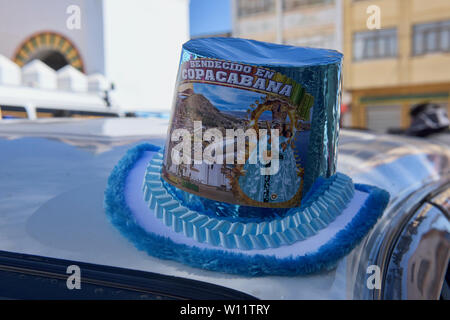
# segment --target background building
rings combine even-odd
[[[232,0],[232,36],[269,42],[321,48],[333,49],[343,52],[343,0]],[[345,112],[352,97],[344,91],[343,96],[343,102],[341,110],[342,118],[341,125],[350,126],[350,113]]]
[[[341,0],[233,0],[232,4],[233,30],[233,36],[264,41],[306,46],[329,48],[338,50],[342,50],[342,4]]]
[[[124,110],[168,110],[171,105],[181,46],[188,38],[189,23],[192,37],[213,36],[231,36],[274,42],[306,46],[332,48],[344,52],[344,90],[344,107],[351,102],[351,119],[344,117],[344,125],[384,131],[389,128],[407,127],[410,121],[409,112],[412,105],[427,100],[450,108],[450,0],[199,0],[170,0],[166,1],[124,0],[0,0],[0,106],[4,114],[19,115],[35,106],[42,106],[33,116],[48,116],[47,107],[84,107],[101,113],[108,103]],[[369,30],[367,8],[374,5],[380,8],[381,30]],[[71,20],[78,7],[80,20],[79,26]],[[110,88],[112,82],[115,86],[106,99],[104,91]],[[14,103],[20,101],[22,109],[15,109]],[[192,22],[188,21],[189,3]],[[4,103],[10,104],[9,111]]]
[[[449,108],[450,90],[450,0],[344,0],[344,87],[352,93],[352,126],[383,131],[389,128],[407,128],[410,122],[409,111],[412,105],[425,101],[435,102]],[[371,5],[379,6],[381,15],[381,30],[367,30],[367,8]]]
[[[180,55],[181,44],[188,40],[188,12],[189,0],[152,1],[142,0],[36,0],[0,0],[0,55],[12,61],[21,68],[22,79],[2,83],[0,75],[0,105],[5,104],[1,100],[4,95],[13,94],[12,86],[33,87],[37,90],[28,89],[26,93],[32,103],[37,95],[43,96],[50,91],[54,94],[42,103],[49,103],[60,96],[59,92],[72,92],[91,100],[93,91],[84,86],[71,86],[63,82],[64,75],[58,74],[64,67],[71,66],[64,77],[83,79],[78,73],[93,78],[91,84],[103,76],[107,81],[96,81],[101,93],[113,83],[115,88],[108,97],[111,103],[125,110],[168,110],[172,104],[173,91]],[[34,63],[33,68],[38,77],[27,76],[27,79],[42,79],[36,82],[23,79],[24,68],[35,59],[43,63]],[[51,83],[55,77],[47,67],[57,72],[58,79],[55,84],[46,85],[42,75]],[[16,68],[5,61],[3,69],[12,70]],[[76,99],[73,95],[64,101]]]

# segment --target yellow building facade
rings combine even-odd
[[[352,126],[383,131],[391,127],[406,128],[410,125],[409,111],[413,105],[426,101],[437,103],[448,108],[450,115],[450,0],[343,0],[344,24],[344,88],[352,94]],[[370,30],[367,22],[375,12],[374,7],[379,10],[381,29]]]

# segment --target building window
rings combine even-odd
[[[286,43],[289,44],[299,46],[304,46],[318,48],[332,48],[336,46],[336,42],[335,35],[333,34],[328,34],[330,35],[325,35],[309,37],[305,37],[289,39],[286,39]]]
[[[418,24],[413,27],[413,55],[423,55],[428,53],[443,52],[450,52],[450,19],[449,21],[433,22],[435,23]]]
[[[255,14],[266,13],[271,13],[275,11],[275,1],[273,0],[238,0],[238,16],[241,17],[250,16]]]
[[[284,0],[283,3],[283,9],[288,11],[294,9],[306,6],[315,5],[317,5],[334,4],[335,0]]]
[[[353,57],[355,61],[386,58],[397,56],[397,31],[394,27],[393,29],[373,30],[375,31],[359,32],[355,33],[353,39]]]
[[[59,118],[95,118],[112,117],[116,117],[120,116],[117,113],[111,112],[112,113],[106,112],[86,111],[78,110],[61,109],[47,108],[37,107],[36,112],[37,118],[54,118],[52,117]]]
[[[25,108],[20,106],[16,106],[0,105],[0,119],[9,119],[24,118],[28,118],[28,116],[27,112]]]

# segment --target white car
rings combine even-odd
[[[128,149],[139,143],[148,142],[163,146],[168,121],[163,119],[112,119],[78,120],[61,120],[2,121],[0,128],[0,297],[16,299],[301,299],[436,299],[449,297],[447,270],[450,252],[450,148],[425,141],[359,131],[341,131],[338,170],[352,177],[355,182],[371,184],[386,189],[391,195],[390,204],[376,226],[352,252],[340,261],[332,271],[306,276],[285,277],[279,276],[252,277],[233,275],[193,268],[176,262],[154,258],[134,247],[108,220],[103,208],[104,189],[111,170]],[[68,290],[67,279],[78,266],[81,277],[81,289]],[[378,267],[380,272],[380,287],[369,286],[367,280]]]

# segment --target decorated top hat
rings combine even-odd
[[[164,146],[142,144],[130,150],[112,171],[105,194],[105,208],[112,222],[139,248],[156,257],[175,260],[198,268],[245,275],[288,275],[313,273],[334,267],[337,261],[353,249],[374,225],[388,203],[389,194],[373,186],[354,184],[351,178],[336,171],[340,108],[342,54],[332,50],[305,48],[232,38],[206,38],[191,40],[183,45],[168,134]]]

